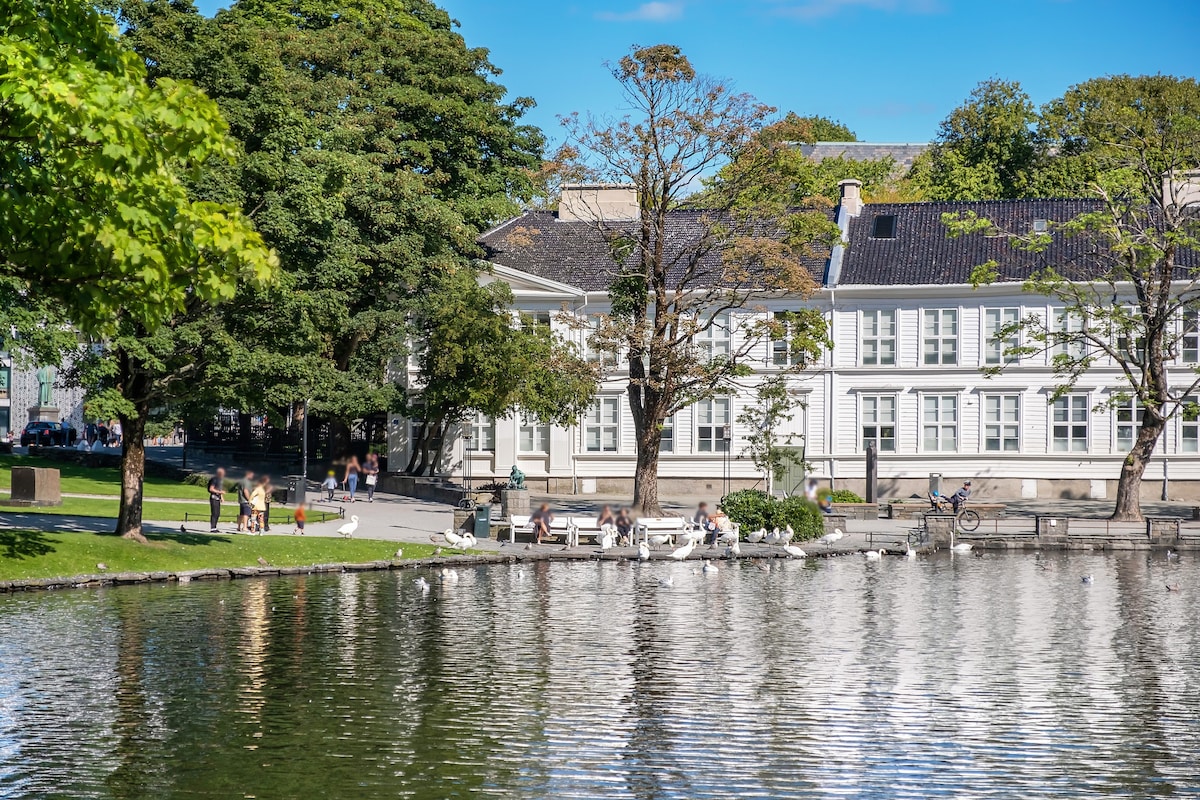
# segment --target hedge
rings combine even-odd
[[[731,520],[739,524],[743,534],[762,528],[769,531],[777,527],[781,529],[790,524],[798,541],[818,538],[824,534],[823,516],[817,506],[801,497],[793,496],[781,500],[771,497],[759,490],[741,490],[725,496],[722,500],[721,505]]]

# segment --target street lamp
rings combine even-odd
[[[731,441],[731,425],[724,425],[719,430],[720,436],[723,443],[723,498],[730,493],[731,475],[730,461]]]

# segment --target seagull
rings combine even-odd
[[[952,550],[958,552],[968,552],[972,549],[973,545],[970,543],[960,543],[953,546]]]
[[[1081,577],[1081,583],[1086,584],[1092,584],[1094,581],[1094,577],[1092,574],[1088,574]]]
[[[740,557],[741,553],[739,542],[735,540],[730,546],[725,549],[724,556],[726,559]]]
[[[790,557],[797,558],[806,558],[807,556],[806,552],[799,547],[791,544],[785,544],[783,549]]]
[[[423,576],[413,580],[413,584],[424,594],[426,594],[430,591],[431,585]]]
[[[671,554],[671,558],[677,561],[681,561],[687,559],[691,553],[695,545],[694,541],[674,550]]]
[[[641,561],[647,561],[650,557],[650,548],[645,542],[638,544],[638,559]]]
[[[534,543],[531,542],[526,544],[526,545],[523,549],[527,551],[533,550],[534,548]]]
[[[432,556],[436,557],[440,556],[442,553],[442,548],[439,546],[434,549]]]
[[[717,573],[719,570],[717,566],[705,558],[703,561],[702,572],[707,574],[712,573]]]
[[[833,544],[842,539],[845,535],[839,527],[831,533],[827,534],[819,539],[820,543],[828,546]]]
[[[397,550],[394,555],[393,558],[398,559],[402,559],[403,557],[403,553],[402,549],[397,549]]]
[[[749,543],[758,543],[762,541],[766,535],[765,529],[761,528],[751,532],[746,536]]]
[[[878,550],[869,550],[864,552],[865,558],[869,561],[876,561],[881,560],[885,552],[882,548]]]
[[[1179,584],[1166,584],[1166,590],[1169,592],[1176,592],[1180,591]]]
[[[96,569],[102,572],[108,569],[107,563],[100,562],[96,564]]]
[[[766,535],[765,540],[766,544],[772,546],[779,543],[782,539],[782,535],[779,528],[774,528],[772,532]]]
[[[346,538],[351,538],[358,528],[359,517],[356,515],[352,515],[349,523],[344,524],[337,529],[338,534]]]
[[[669,575],[668,577],[659,579],[658,584],[660,587],[669,588],[673,586],[673,577]]]
[[[263,557],[259,556],[257,559],[258,564],[263,567],[268,567],[273,565]]]

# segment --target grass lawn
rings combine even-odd
[[[67,493],[115,495],[120,494],[120,480],[119,469],[88,467],[68,462],[61,462],[34,456],[0,455],[0,490],[6,493],[11,489],[11,466],[47,467],[60,470],[60,491]],[[144,483],[146,497],[207,500],[206,487],[185,484],[164,478],[147,476]]]
[[[377,540],[348,540],[319,537],[271,536],[256,537],[228,535],[187,534],[151,535],[149,546],[110,535],[81,533],[44,533],[29,531],[0,531],[0,580],[61,577],[98,573],[97,563],[105,563],[109,573],[124,572],[174,571],[204,568],[257,566],[259,556],[276,566],[302,566],[323,563],[350,563],[390,559],[401,546],[406,559],[431,556],[435,545],[388,542]]]
[[[0,499],[0,513],[20,513],[99,517],[116,519],[120,501],[89,498],[64,497],[61,506],[34,507],[14,506]],[[207,503],[159,502],[148,500],[143,502],[143,520],[152,521],[207,522],[209,518],[209,507]],[[291,507],[274,504],[271,517],[273,523],[291,524]],[[221,521],[226,522],[236,521],[237,505],[228,502],[222,505]],[[313,523],[324,521],[323,516],[333,519],[336,515],[309,510],[309,521]]]

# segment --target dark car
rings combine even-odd
[[[21,446],[37,445],[44,446],[61,445],[65,443],[64,431],[60,423],[45,421],[29,422],[22,431],[20,438]]]

